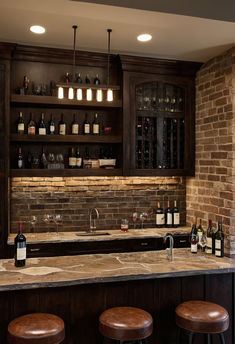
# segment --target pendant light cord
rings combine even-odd
[[[107,74],[107,85],[109,88],[110,76],[110,37],[112,30],[113,29],[107,29],[108,35],[108,65],[107,69],[108,67]]]
[[[76,49],[75,51],[76,45],[76,35],[77,25],[73,25],[72,27],[74,30],[74,37],[73,52],[73,60],[72,75],[72,82],[75,82],[75,57]]]

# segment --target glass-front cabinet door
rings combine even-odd
[[[194,123],[192,113],[192,99],[191,91],[186,82],[180,82],[180,80],[167,80],[161,79],[151,80],[143,80],[139,77],[130,79],[130,101],[129,105],[130,117],[129,127],[130,131],[130,175],[189,175],[193,174],[194,153],[194,137],[192,125]]]

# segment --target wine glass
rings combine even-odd
[[[55,157],[54,153],[48,153],[48,160],[50,163],[54,163],[55,161]]]
[[[61,225],[62,225],[63,221],[63,216],[60,214],[55,214],[54,217],[54,221],[57,227],[57,236],[58,234],[58,226]]]
[[[29,221],[28,221],[31,226],[30,225],[30,230],[33,234],[35,231],[35,226],[37,222],[37,217],[35,215],[31,215],[33,216],[30,216]]]
[[[135,211],[132,215],[132,220],[134,224],[134,229],[136,229],[136,224],[138,217],[138,213],[136,212]]]
[[[143,225],[144,223],[145,220],[146,222],[148,215],[146,212],[142,212],[140,215],[141,226],[142,230],[144,227]]]

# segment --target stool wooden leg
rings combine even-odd
[[[211,335],[209,334],[205,335],[207,336],[207,344],[211,344]]]
[[[223,333],[218,334],[220,335],[221,344],[225,344],[225,340],[224,335]]]
[[[194,333],[192,332],[190,332],[189,337],[189,344],[193,344],[194,337]]]

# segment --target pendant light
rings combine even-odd
[[[112,30],[113,29],[107,29],[108,35],[108,57],[107,74],[107,101],[111,102],[112,100],[113,102],[113,90],[110,86],[110,38]]]

